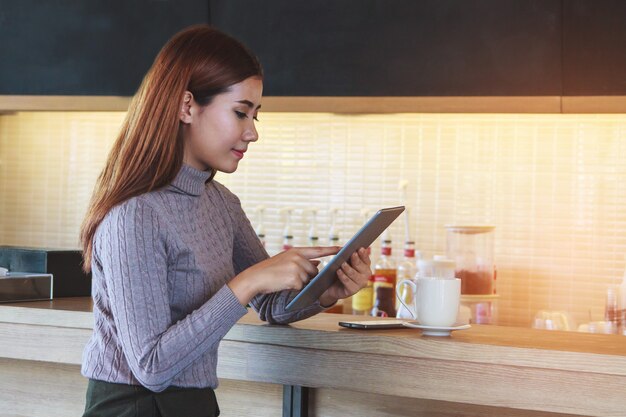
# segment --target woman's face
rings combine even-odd
[[[258,77],[250,77],[239,83],[232,85],[227,92],[215,96],[210,104],[204,107],[199,105],[188,91],[184,95],[180,119],[183,124],[184,156],[185,163],[199,170],[215,169],[222,172],[231,173],[237,169],[239,161],[244,157],[250,143],[258,140],[258,135],[255,125],[262,95],[262,80]]]

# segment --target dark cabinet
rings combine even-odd
[[[305,2],[286,0],[210,0],[211,20],[213,24],[245,42],[260,58],[266,73],[264,94],[271,96],[522,96],[561,95],[561,0],[320,0]]]
[[[177,31],[192,24],[209,22],[242,40],[260,57],[266,73],[264,95],[269,96],[537,96],[626,95],[626,0],[317,0],[306,2],[287,0],[138,0],[131,1],[77,0],[0,0],[0,95],[82,95],[132,96],[160,48]]]
[[[563,2],[563,96],[604,95],[626,95],[626,2],[622,0],[568,0]]]
[[[208,2],[204,0],[169,1],[165,0],[135,0],[131,1],[77,0],[53,1],[27,0],[0,0],[0,95],[110,95],[129,96],[133,95],[160,48],[175,33],[183,27],[196,23],[207,23],[209,19]]]

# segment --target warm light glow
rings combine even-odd
[[[502,114],[397,114],[349,116],[320,113],[262,113],[259,117],[260,140],[251,146],[237,173],[217,177],[237,194],[250,215],[258,204],[265,205],[267,250],[274,252],[280,248],[282,225],[278,212],[281,207],[295,206],[293,230],[298,245],[306,245],[308,228],[303,208],[319,207],[318,228],[322,243],[326,243],[329,224],[328,208],[339,207],[339,236],[347,239],[362,223],[361,209],[399,204],[398,181],[408,180],[407,203],[411,210],[411,229],[417,248],[426,256],[445,252],[445,223],[487,223],[496,225],[497,290],[500,295],[501,323],[528,326],[538,309],[568,310],[579,323],[603,318],[604,295],[608,285],[620,282],[625,266],[626,234],[626,115]],[[123,113],[51,112],[11,113],[0,117],[0,244],[34,246],[77,247],[77,231],[95,180],[123,117]],[[400,221],[391,228],[395,254],[400,255],[405,226]]]

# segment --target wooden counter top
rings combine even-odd
[[[550,331],[498,326],[474,325],[471,329],[453,332],[451,337],[428,337],[413,329],[367,331],[339,328],[337,321],[355,317],[325,313],[287,326],[269,325],[259,320],[254,312],[250,312],[237,323],[221,342],[218,376],[228,379],[342,389],[395,396],[567,414],[622,417],[626,415],[626,336]],[[89,297],[41,302],[32,302],[0,305],[0,357],[74,364],[79,364],[83,347],[90,335],[93,324]]]

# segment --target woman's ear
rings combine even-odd
[[[182,102],[180,108],[179,118],[181,122],[186,124],[190,124],[192,120],[191,108],[193,100],[193,94],[188,91],[184,91]]]

